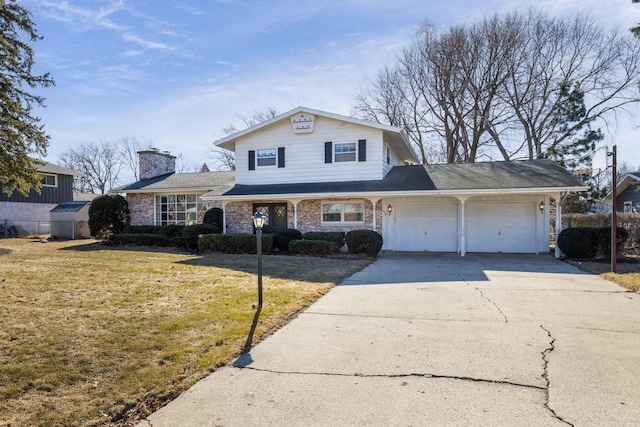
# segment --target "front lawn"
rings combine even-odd
[[[107,248],[90,241],[48,242],[23,239],[2,239],[0,243],[0,288],[2,299],[0,314],[0,426],[50,426],[129,425],[179,394],[215,368],[227,363],[251,345],[281,326],[344,278],[366,266],[372,260],[277,256],[264,256],[264,308],[256,319],[257,288],[256,255],[195,255],[129,248]]]
[[[600,261],[568,261],[573,265],[584,271],[595,274],[629,289],[640,294],[640,261],[635,257],[631,258],[622,259],[616,263],[616,273],[612,273],[610,267],[610,262]]]

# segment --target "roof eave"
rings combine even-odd
[[[226,196],[222,195],[202,196],[203,200],[239,201],[260,199],[261,200],[296,199],[339,198],[372,198],[376,197],[383,198],[409,196],[476,196],[502,194],[541,194],[550,195],[573,191],[584,191],[588,190],[588,186],[569,186],[567,187],[547,187],[525,188],[499,189],[471,189],[449,190],[427,190],[393,191],[355,192],[329,192],[307,193],[289,193],[257,195],[240,195]]]

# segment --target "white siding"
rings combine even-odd
[[[403,165],[403,161],[401,159],[393,149],[391,145],[385,137],[385,146],[388,147],[390,156],[390,161],[391,162],[387,163],[386,154],[386,148],[383,149],[383,160],[382,158],[383,166],[383,176],[386,176],[393,166],[399,166]]]
[[[381,130],[316,116],[314,133],[294,134],[289,120],[276,123],[258,132],[251,134],[236,142],[236,184],[262,184],[347,181],[352,180],[375,180],[383,178],[383,139]],[[324,163],[325,142],[330,141],[334,144],[351,142],[356,143],[363,138],[367,141],[366,162],[357,162]],[[285,147],[285,167],[269,166],[256,166],[255,170],[248,170],[248,151],[272,148]]]

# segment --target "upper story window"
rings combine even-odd
[[[269,149],[261,149],[257,150],[257,166],[276,166],[277,152],[276,148],[271,148]]]
[[[41,181],[43,186],[48,187],[57,187],[57,175],[45,174],[44,174]]]
[[[623,214],[624,213],[632,213],[632,202],[630,201],[626,201],[628,202],[624,202]]]
[[[322,204],[322,223],[364,223],[364,204],[356,202],[327,202]]]
[[[334,146],[335,158],[335,162],[347,162],[356,161],[356,143],[336,143]]]

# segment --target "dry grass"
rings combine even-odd
[[[3,303],[0,312],[0,426],[50,426],[127,425],[176,396],[212,370],[228,362],[244,348],[284,324],[296,313],[326,292],[336,283],[367,265],[371,260],[268,256],[264,258],[264,307],[252,332],[257,298],[256,255],[196,255],[139,250],[106,248],[89,241],[51,242],[45,244],[25,239],[0,240],[0,263],[0,287]]]
[[[595,274],[629,289],[640,294],[640,262],[636,257],[622,260],[616,263],[616,273],[612,273],[610,268],[611,263],[602,261],[568,261],[573,265],[584,271]]]

